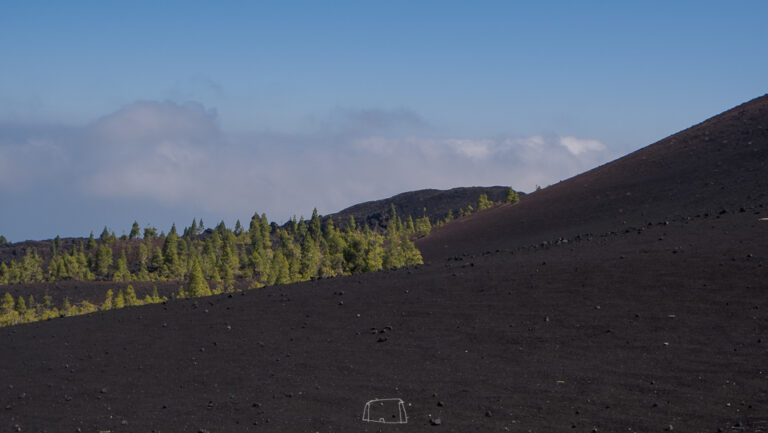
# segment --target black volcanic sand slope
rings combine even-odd
[[[448,225],[423,241],[425,266],[249,291],[243,294],[186,300],[0,329],[0,431],[95,432],[349,432],[627,431],[756,432],[768,429],[768,226],[763,182],[753,170],[766,162],[768,111],[763,97],[616,162],[529,196],[518,205],[492,209]],[[366,400],[391,397],[403,398],[410,419],[403,426],[362,422]],[[709,147],[693,137],[707,137],[735,145]],[[591,205],[581,203],[589,196],[602,198]],[[712,163],[719,171],[697,173]]]
[[[586,233],[637,227],[659,220],[678,220],[738,212],[768,216],[768,154],[768,97],[763,96],[610,163],[522,198],[519,204],[497,208],[479,215],[473,215],[447,227],[436,229],[430,237],[417,244],[426,257],[449,255],[451,250],[477,250],[521,245],[542,240],[542,234],[556,238]]]

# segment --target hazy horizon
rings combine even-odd
[[[761,54],[768,41],[762,22],[768,5],[757,1],[734,4],[707,2],[645,2],[641,4],[484,2],[473,5],[441,2],[333,3],[233,3],[220,5],[192,2],[109,4],[86,2],[52,4],[9,1],[0,6],[0,155],[0,234],[13,241],[99,234],[105,225],[119,235],[135,221],[167,231],[174,222],[181,228],[202,217],[207,224],[246,222],[257,211],[278,222],[311,213],[313,208],[326,215],[355,204],[417,189],[505,185],[527,192],[557,182],[645,146],[764,93],[768,57]]]

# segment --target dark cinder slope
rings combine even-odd
[[[444,219],[451,210],[454,216],[458,216],[458,210],[471,205],[476,208],[478,197],[482,194],[486,194],[489,200],[503,203],[509,190],[507,186],[492,186],[490,187],[463,187],[446,190],[427,189],[402,193],[386,199],[371,201],[355,205],[331,215],[337,225],[345,226],[351,216],[355,218],[357,224],[366,223],[372,228],[385,228],[389,217],[390,208],[393,203],[399,216],[405,219],[410,215],[415,219],[423,216],[426,207],[426,213],[433,222]]]
[[[0,329],[0,431],[47,432],[496,432],[756,432],[768,430],[768,222],[758,220],[768,215],[764,169],[768,156],[768,101],[764,96],[608,165],[528,196],[520,204],[484,211],[446,226],[421,242],[427,262],[424,266],[250,291],[245,293],[141,307]],[[371,424],[361,421],[365,402],[376,397],[404,398],[410,420],[404,425]]]
[[[449,255],[455,250],[502,248],[607,230],[619,231],[657,221],[724,212],[754,211],[754,207],[768,201],[768,137],[768,97],[764,96],[741,105],[715,117],[610,163],[526,196],[518,205],[501,207],[479,215],[475,215],[437,231],[417,244],[427,258]]]

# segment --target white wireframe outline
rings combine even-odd
[[[371,422],[389,424],[407,424],[408,419],[405,407],[405,402],[400,398],[386,398],[382,399],[374,399],[365,403],[362,420],[366,422]],[[372,404],[383,403],[385,402],[397,402],[398,410],[398,421],[388,421],[383,418],[375,419],[370,419],[370,409]]]

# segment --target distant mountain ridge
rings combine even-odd
[[[477,211],[477,201],[481,194],[485,193],[488,199],[495,202],[503,202],[509,190],[509,186],[493,186],[487,187],[476,186],[472,187],[459,187],[446,190],[426,189],[406,192],[384,199],[359,203],[335,213],[323,216],[324,220],[332,216],[336,227],[346,227],[351,215],[355,218],[357,224],[367,223],[371,229],[383,230],[387,225],[391,204],[395,205],[398,215],[405,221],[410,215],[415,219],[424,216],[424,208],[432,223],[445,219],[449,212],[458,218],[460,209],[465,209],[470,205]],[[19,242],[0,244],[0,262],[8,262],[21,259],[28,249],[36,250],[46,262],[50,259],[53,239],[29,240]],[[60,251],[67,252],[77,245],[87,242],[88,237],[69,237],[60,239]],[[213,231],[209,227],[204,234],[209,234]],[[518,193],[521,197],[525,195],[522,191]],[[282,226],[290,224],[290,220]]]
[[[398,216],[402,219],[407,219],[409,215],[415,219],[424,216],[424,208],[432,223],[444,219],[451,211],[456,218],[460,209],[464,209],[469,205],[476,209],[477,201],[481,194],[486,194],[488,199],[495,202],[503,202],[510,188],[509,186],[475,186],[473,187],[459,187],[446,190],[430,189],[425,189],[401,193],[385,199],[370,201],[354,205],[326,217],[332,217],[337,226],[346,226],[350,217],[354,217],[357,224],[366,224],[373,229],[382,229],[386,227],[391,206],[394,203]],[[524,193],[518,192],[521,197]]]

